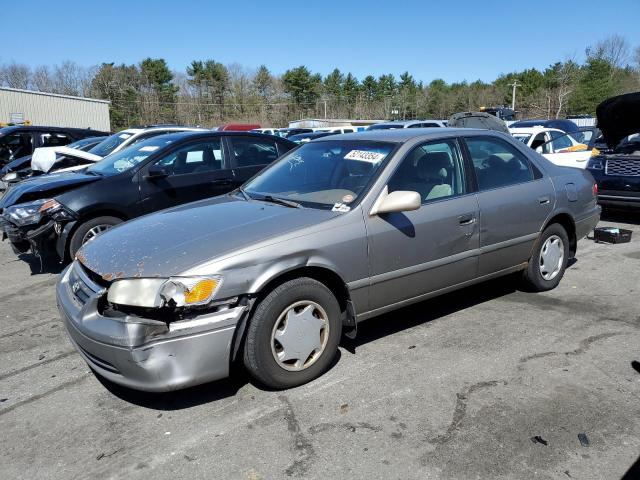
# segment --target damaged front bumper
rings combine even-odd
[[[222,307],[187,320],[182,320],[169,323],[122,314],[117,317],[105,316],[100,313],[99,303],[107,290],[93,280],[75,260],[62,274],[57,284],[56,291],[58,307],[71,341],[89,366],[100,375],[115,383],[138,390],[157,392],[179,389],[227,377],[229,373],[231,353],[236,328],[248,310],[249,306]]]
[[[60,249],[59,244],[63,243],[59,234],[60,225],[55,221],[50,219],[38,225],[30,225],[21,227],[14,224],[4,216],[0,216],[0,228],[3,234],[1,238],[10,240],[9,241],[15,254],[27,253],[30,249],[33,254],[40,256],[45,256],[56,255],[62,259],[64,254],[64,248]]]

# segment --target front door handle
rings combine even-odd
[[[232,184],[231,179],[217,179],[212,181],[211,180],[211,184],[216,185],[220,185],[225,186],[223,185],[228,185]]]
[[[547,196],[540,196],[542,197],[538,197],[539,204],[546,204],[550,203],[550,198]]]
[[[476,220],[475,216],[472,214],[468,214],[466,215],[462,215],[458,217],[459,223],[461,226],[465,226],[472,225]]]

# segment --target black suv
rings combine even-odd
[[[34,149],[41,147],[46,147],[63,146],[76,141],[89,137],[109,135],[111,133],[88,129],[56,127],[40,126],[10,126],[8,127],[0,128],[0,168],[12,161],[21,157],[32,154]]]
[[[73,259],[80,246],[103,231],[126,220],[177,205],[223,194],[235,189],[281,155],[295,147],[295,143],[279,137],[241,132],[185,132],[164,134],[130,146],[105,158],[83,171],[39,176],[23,181],[7,192],[0,202],[0,226],[4,231],[3,238],[9,238],[16,254],[30,250],[38,255],[56,252],[63,261]]]

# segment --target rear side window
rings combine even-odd
[[[465,139],[474,167],[480,191],[503,187],[534,180],[534,176],[528,160],[525,156],[514,147],[499,139],[490,137],[471,137]]]
[[[275,141],[267,139],[260,139],[249,137],[234,136],[229,138],[234,165],[237,167],[248,167],[252,166],[265,165],[270,163],[278,157],[278,153]]]

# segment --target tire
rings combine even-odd
[[[88,241],[92,240],[92,238],[86,238],[93,229],[104,227],[105,230],[124,221],[116,217],[108,216],[101,216],[86,221],[78,226],[75,230],[69,242],[68,254],[70,259],[73,260],[76,254],[82,245]]]
[[[566,230],[559,224],[554,223],[548,226],[542,233],[530,259],[527,267],[523,274],[523,284],[526,290],[536,292],[548,291],[556,287],[561,280],[565,272],[568,262],[570,253],[569,248],[569,239]]]
[[[330,290],[322,283],[307,277],[300,277],[286,282],[271,291],[257,306],[248,324],[243,354],[245,367],[254,378],[267,387],[274,389],[285,389],[301,385],[315,379],[327,370],[336,356],[342,330],[341,311],[337,300]],[[306,359],[297,358],[311,351]],[[317,330],[317,334],[309,334],[310,329]]]

